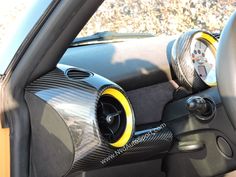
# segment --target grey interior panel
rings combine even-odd
[[[97,170],[86,172],[74,174],[67,177],[165,177],[165,173],[161,171],[162,160],[160,159],[156,160],[154,160],[136,163],[118,166]]]
[[[177,85],[174,81],[170,82],[166,82],[150,86],[137,89],[136,90],[128,91],[127,94],[128,95],[133,107],[135,111],[135,115],[136,125],[152,123],[161,121],[162,115],[165,105],[173,99],[173,94]]]
[[[127,41],[123,42],[84,46],[69,48],[63,56],[59,63],[74,66],[92,71],[117,83],[121,86],[126,90],[130,90],[170,80],[171,78],[170,67],[167,56],[167,47],[174,38],[173,36],[171,37],[156,37]]]

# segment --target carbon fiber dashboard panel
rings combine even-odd
[[[116,84],[94,73],[90,73],[90,76],[81,79],[72,78],[67,76],[68,69],[73,69],[74,67],[63,65],[59,65],[56,69],[41,77],[30,84],[26,89],[26,93],[25,97],[30,110],[32,133],[32,159],[34,166],[34,170],[40,171],[41,176],[65,176],[74,172],[88,170],[98,168],[109,165],[116,161],[120,163],[135,161],[137,159],[127,157],[133,152],[137,152],[135,157],[141,157],[144,161],[146,152],[156,150],[155,153],[165,152],[170,147],[172,140],[172,134],[166,126],[159,127],[158,131],[150,131],[149,134],[141,134],[138,136],[133,136],[126,146],[119,148],[112,147],[103,137],[100,132],[96,116],[97,106],[98,101],[103,91],[108,88],[115,88],[124,94],[124,91]],[[115,154],[115,156],[109,160],[106,159]],[[69,158],[64,163],[63,158]],[[131,147],[126,147],[131,143]],[[49,173],[48,169],[53,169]],[[121,155],[123,156],[118,160]],[[104,158],[106,162],[104,164]]]

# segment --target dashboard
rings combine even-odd
[[[172,79],[170,68],[170,64],[168,58],[171,51],[171,46],[172,42],[176,38],[171,36],[169,37],[153,37],[141,39],[130,40],[122,42],[114,43],[109,43],[94,45],[89,45],[80,47],[68,48],[64,55],[62,57],[59,63],[62,64],[69,65],[81,68],[92,71],[120,85],[125,90],[132,90],[147,86],[153,85],[157,83],[167,82],[167,81]]]
[[[213,35],[207,32],[198,30],[191,30],[179,36],[164,36],[133,40],[115,43],[111,43],[94,45],[83,46],[78,49],[77,47],[68,49],[61,59],[59,63],[87,69],[94,72],[111,80],[119,85],[127,91],[165,82],[176,79],[176,76],[183,86],[191,90],[201,90],[209,87],[216,86],[215,62],[216,56],[216,51],[218,43],[218,39]]]
[[[56,68],[29,84],[26,88],[25,98],[28,105],[31,117],[32,137],[32,154],[36,172],[41,172],[43,176],[67,176],[79,171],[85,171],[110,166],[146,160],[153,158],[160,158],[169,151],[174,140],[174,133],[163,120],[163,116],[168,117],[165,110],[168,104],[172,102],[210,87],[216,86],[215,65],[215,56],[217,48],[217,39],[209,32],[193,30],[179,36],[163,37],[154,37],[121,42],[91,45],[69,48],[64,55]],[[47,163],[43,163],[46,157],[55,154]],[[183,88],[183,92],[177,92],[179,88]],[[45,151],[45,144],[48,145]],[[60,152],[60,156],[55,155]],[[114,157],[107,160],[110,156]]]

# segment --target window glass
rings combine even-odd
[[[27,35],[41,16],[48,6],[52,0],[9,0],[7,1],[2,1],[0,8],[0,75],[4,74],[6,69],[10,63],[13,57]]]
[[[175,35],[193,28],[198,29],[203,29],[212,32],[217,32],[221,30],[229,17],[235,9],[236,4],[235,0],[164,0],[116,0],[105,0],[95,14],[80,33],[79,36],[86,36],[98,32],[107,31],[137,33],[150,33],[156,35]]]

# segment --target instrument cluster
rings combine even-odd
[[[196,91],[201,90],[208,87],[216,86],[216,70],[215,72],[216,64],[216,51],[218,42],[216,38],[211,34],[207,32],[203,31],[199,31],[193,30],[195,31],[190,31],[183,34],[175,41],[172,50],[172,65],[175,72],[181,84],[190,90]]]

